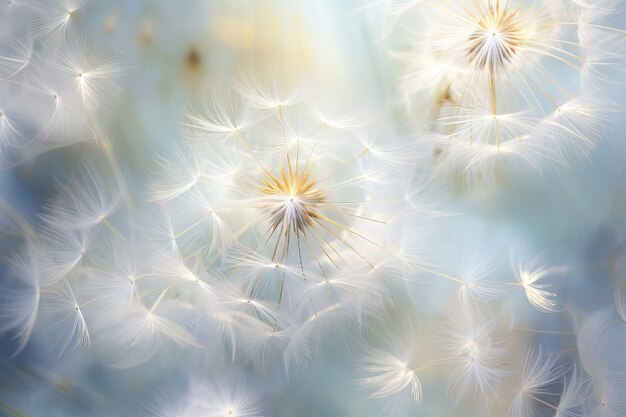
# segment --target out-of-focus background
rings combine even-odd
[[[244,0],[240,1],[92,0],[83,6],[72,30],[79,32],[91,51],[120,57],[125,71],[115,79],[120,88],[111,100],[112,106],[101,113],[101,127],[110,140],[112,152],[123,171],[133,201],[141,206],[154,164],[154,153],[169,156],[182,140],[180,125],[182,106],[200,101],[200,93],[210,88],[227,88],[234,75],[277,68],[287,84],[306,80],[307,95],[323,102],[387,114],[397,136],[409,138],[425,133],[408,119],[397,91],[398,62],[384,33],[385,17],[376,4],[351,1]],[[568,274],[554,285],[560,297],[588,313],[613,303],[614,285],[626,284],[626,161],[625,74],[615,70],[611,100],[594,150],[568,166],[557,164],[545,170],[529,172],[526,178],[498,188],[457,193],[440,186],[436,194],[437,209],[447,213],[438,218],[427,248],[433,262],[454,269],[460,249],[493,259],[496,274],[510,274],[510,251],[525,259],[539,254],[552,265],[567,266]],[[10,333],[2,336],[0,347],[4,360],[0,366],[0,414],[12,416],[122,416],[149,415],[159,401],[174,402],[189,388],[189,376],[200,372],[204,378],[239,378],[228,374],[231,357],[225,352],[206,353],[199,349],[164,348],[154,359],[139,367],[121,370],[102,365],[90,350],[75,350],[58,358],[36,345],[29,344],[14,358],[15,343]],[[266,416],[372,416],[384,414],[385,402],[369,399],[354,381],[359,377],[354,367],[358,349],[332,343],[321,345],[314,363],[286,373],[283,369],[270,369],[263,373],[245,366],[237,372],[253,375]],[[57,193],[55,186],[101,145],[90,139],[43,153],[34,152],[18,165],[0,171],[1,200],[33,224],[38,224],[42,206]],[[424,387],[423,405],[410,410],[414,416],[449,416],[443,390],[434,388],[439,378],[435,373]],[[429,287],[428,293],[415,288],[413,297],[424,311],[444,310],[436,289]],[[3,5],[0,27],[4,41],[20,30],[20,15]],[[20,237],[9,234],[1,243],[0,253],[6,257]],[[541,316],[530,312],[525,321],[541,320],[563,326],[563,317]],[[569,342],[549,336],[545,343],[557,351]],[[11,92],[1,91],[0,100],[11,101]],[[397,318],[407,319],[409,308]],[[361,338],[356,331],[345,338]],[[47,6],[45,0],[32,7]]]

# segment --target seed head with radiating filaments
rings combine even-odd
[[[210,272],[223,263],[229,284],[238,295],[229,296],[227,312],[220,316],[226,327],[246,328],[247,333],[258,332],[255,343],[266,338],[280,338],[286,329],[298,324],[288,343],[310,346],[309,340],[314,334],[349,317],[355,317],[384,308],[387,282],[404,279],[407,273],[422,263],[414,258],[419,239],[395,244],[393,231],[412,218],[404,215],[411,207],[409,181],[398,180],[394,173],[410,169],[413,156],[409,145],[400,141],[382,146],[370,134],[371,128],[348,117],[338,120],[322,117],[290,95],[283,99],[274,85],[259,93],[256,82],[234,82],[238,96],[214,91],[205,96],[201,106],[186,106],[183,124],[188,143],[174,160],[160,158],[152,188],[152,200],[163,207],[172,230],[163,233],[172,236],[173,256],[183,257],[185,264],[197,263]],[[303,353],[297,349],[292,354],[299,358]],[[228,311],[235,312],[238,316],[230,318]],[[328,326],[319,324],[328,319]]]
[[[406,71],[400,80],[402,91],[410,97],[410,105],[418,114],[426,114],[435,128],[433,159],[438,175],[470,182],[491,182],[498,177],[511,175],[516,172],[527,173],[527,167],[537,168],[552,160],[567,162],[589,150],[593,145],[599,122],[607,114],[600,111],[609,105],[602,90],[589,88],[589,73],[600,80],[603,76],[601,69],[609,67],[615,56],[625,56],[623,49],[611,50],[606,43],[588,41],[602,37],[623,39],[623,32],[603,25],[603,4],[586,7],[565,1],[482,0],[444,1],[425,0],[412,2],[403,11],[413,19],[428,16],[427,25],[409,29],[414,40],[411,51],[400,55],[406,62]]]
[[[298,160],[294,169],[291,165],[289,157],[287,161],[288,167],[286,171],[282,166],[279,173],[276,177],[268,172],[268,178],[264,180],[264,185],[259,191],[259,208],[266,213],[274,230],[280,228],[286,231],[291,230],[296,233],[304,232],[308,228],[314,226],[316,221],[323,219],[323,215],[319,212],[319,206],[327,201],[323,191],[319,189],[315,179],[311,178],[311,162],[309,161],[300,169]]]

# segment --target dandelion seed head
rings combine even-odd
[[[296,232],[303,232],[308,228],[314,226],[316,220],[322,219],[322,215],[319,211],[320,204],[326,201],[325,193],[320,189],[312,175],[310,166],[300,170],[292,168],[290,160],[288,170],[282,167],[277,175],[271,175],[263,181],[264,185],[258,191],[259,202],[258,206],[275,229],[282,226],[287,230],[292,230]]]
[[[524,41],[527,36],[522,24],[519,20],[517,10],[512,10],[508,4],[501,7],[499,2],[490,1],[485,5],[479,2],[478,10],[469,15],[476,20],[475,29],[468,39],[467,58],[479,71],[487,68],[492,71],[502,71],[511,63],[517,54],[517,49]]]
[[[603,3],[588,5],[569,1],[478,0],[406,2],[411,5],[397,15],[428,17],[428,24],[409,32],[415,41],[410,50],[397,53],[406,63],[406,72],[401,78],[402,93],[408,106],[417,110],[426,106],[437,131],[442,136],[433,135],[433,142],[440,142],[433,159],[437,178],[448,180],[455,187],[491,186],[525,179],[532,172],[545,165],[555,168],[590,151],[598,137],[597,123],[604,116],[588,112],[580,117],[572,117],[572,111],[566,108],[569,102],[588,104],[608,94],[598,85],[590,89],[585,78],[591,76],[588,62],[590,53],[602,56],[598,61],[610,63],[623,51],[612,51],[599,41],[592,48],[584,37],[588,28],[594,28],[608,36],[623,38],[622,31],[605,26],[601,18],[611,6]],[[597,80],[609,78],[601,71],[592,71]]]

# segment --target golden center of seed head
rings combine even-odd
[[[494,5],[491,0],[488,5],[482,7],[475,16],[476,23],[474,32],[468,38],[467,59],[478,69],[487,69],[492,72],[504,68],[507,64],[512,62],[525,38],[524,28],[520,23],[517,10],[512,11],[502,6],[497,1]]]
[[[318,186],[317,182],[311,177],[310,167],[300,172],[291,168],[285,169],[281,167],[278,175],[270,175],[264,182],[263,187],[259,190],[260,200],[259,208],[268,219],[273,228],[284,228],[286,233],[290,228],[296,233],[303,232],[309,227],[313,226],[315,222],[323,217],[319,212],[319,208],[326,200],[326,196]]]

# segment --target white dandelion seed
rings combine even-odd
[[[33,338],[44,338],[49,344],[49,349],[60,357],[66,350],[72,347],[85,347],[90,345],[91,338],[85,314],[84,305],[85,301],[80,291],[80,286],[77,276],[72,274],[50,287],[42,288],[39,309],[33,332]]]
[[[590,385],[582,373],[578,368],[574,367],[569,378],[564,383],[564,387],[558,404],[555,409],[554,417],[576,417],[584,415],[586,407],[588,403],[590,395],[592,394]]]
[[[38,11],[38,18],[35,18],[33,32],[36,37],[43,37],[54,36],[58,34],[66,35],[69,29],[77,17],[78,12],[87,4],[88,0],[52,0],[54,1],[44,2]]]
[[[2,51],[0,58],[0,73],[4,79],[11,79],[21,74],[30,63],[33,57],[34,39],[29,33],[25,35],[0,38],[0,51]]]
[[[2,215],[0,219],[3,229],[3,238],[10,236],[13,241],[17,235],[24,241],[14,245],[14,250],[3,255],[2,263],[6,268],[5,277],[10,284],[3,289],[2,300],[0,304],[0,333],[13,332],[16,343],[15,354],[19,353],[24,347],[30,338],[37,315],[41,293],[40,284],[43,280],[36,232],[25,218],[14,209],[0,200],[0,207]]]
[[[624,400],[626,392],[626,388],[623,372],[620,371],[597,376],[592,379],[593,392],[594,396],[590,409],[589,414],[594,417],[617,417],[626,414],[626,401]]]
[[[539,258],[535,258],[525,265],[520,262],[516,269],[517,282],[515,285],[519,286],[523,289],[528,300],[537,310],[545,312],[553,312],[558,311],[558,306],[555,293],[550,291],[551,284],[541,281],[551,276],[560,275],[566,272],[566,269],[561,267],[548,267],[539,263]]]
[[[420,372],[435,365],[421,363],[419,356],[420,354],[415,343],[414,336],[410,331],[403,337],[391,334],[385,334],[387,348],[383,349],[370,347],[366,348],[359,367],[364,376],[357,381],[358,384],[371,391],[370,398],[386,398],[388,402],[386,410],[395,413],[392,415],[401,415],[410,404],[420,404],[422,400],[422,384],[419,376]]]
[[[616,356],[612,354],[614,348],[626,342],[626,329],[621,324],[621,320],[617,320],[612,309],[604,308],[589,314],[584,314],[575,310],[570,310],[570,316],[576,335],[576,346],[580,362],[584,370],[593,377],[610,374],[624,367],[626,363],[621,356]]]
[[[225,141],[232,140],[237,137],[240,133],[245,133],[249,127],[258,117],[253,109],[246,105],[239,96],[234,96],[229,93],[222,93],[211,89],[210,91],[203,93],[201,109],[190,106],[183,107],[184,119],[182,123],[182,127],[186,135],[190,138],[206,141],[224,140]]]
[[[565,369],[559,363],[559,357],[555,355],[542,355],[541,348],[534,349],[530,348],[528,352],[521,371],[521,378],[519,389],[510,406],[507,415],[510,417],[531,417],[536,415],[546,409],[555,410],[555,406],[551,397],[550,385],[558,381],[563,376]]]
[[[89,159],[83,161],[79,171],[64,184],[60,185],[61,189],[58,196],[46,205],[45,212],[41,214],[41,218],[50,226],[64,231],[86,229],[105,224],[120,206],[124,189],[124,184],[118,177],[106,174],[108,166],[96,160]]]
[[[43,57],[49,65],[64,73],[67,81],[64,87],[72,90],[82,101],[84,107],[90,111],[98,109],[110,109],[115,98],[120,95],[120,87],[113,81],[127,70],[124,58],[119,56],[119,52],[111,51],[97,54],[90,48],[85,39],[79,36],[72,36],[57,50],[52,50],[53,54],[47,55]]]
[[[162,391],[154,395],[149,407],[151,414],[166,417],[190,417],[202,415],[208,417],[259,417],[263,415],[264,408],[256,387],[252,385],[252,380],[244,373],[234,366],[228,367],[221,365],[213,367],[210,377],[192,374],[189,378],[188,388],[181,394],[174,395],[167,391]]]
[[[85,262],[85,259],[92,255],[96,244],[95,233],[93,229],[82,229],[76,230],[53,227],[47,227],[41,231],[42,249],[41,262],[45,272],[45,281],[50,282],[60,280]]]
[[[495,319],[485,319],[478,317],[467,316],[453,310],[448,319],[443,325],[440,331],[439,339],[436,344],[443,360],[449,364],[451,371],[448,377],[447,396],[452,399],[457,406],[465,398],[481,398],[488,403],[497,398],[498,385],[511,371],[506,365],[507,360],[508,340],[504,336],[499,334]]]
[[[165,347],[172,345],[191,347],[199,347],[190,333],[183,327],[167,317],[172,315],[171,306],[162,304],[166,292],[162,292],[158,297],[147,306],[143,304],[138,304],[134,306],[125,306],[121,312],[113,311],[114,320],[107,320],[101,321],[94,336],[97,342],[97,347],[102,350],[104,360],[114,367],[124,368],[133,367],[144,363]]]
[[[245,101],[249,105],[254,108],[269,111],[277,110],[281,111],[286,107],[291,106],[297,103],[301,100],[301,94],[298,87],[288,89],[279,76],[272,71],[268,80],[263,80],[255,73],[249,74],[239,73],[237,77],[233,80],[233,88]]]

